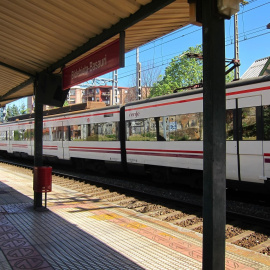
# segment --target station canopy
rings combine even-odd
[[[125,31],[125,53],[150,41],[165,35],[190,23],[189,0],[70,0],[0,0],[0,83],[0,107],[14,100],[34,94],[34,83],[35,75],[43,71],[51,73],[61,73],[63,67],[67,66],[111,42],[119,37],[119,33]]]

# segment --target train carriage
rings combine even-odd
[[[56,155],[60,159],[68,160],[72,159],[76,164],[77,167],[85,167],[87,160],[92,161],[87,165],[92,166],[98,166],[99,162],[99,169],[103,161],[110,161],[121,162],[121,157],[119,135],[120,110],[119,106],[105,108],[82,112],[71,113],[49,117],[45,117],[43,125],[43,149],[45,155]],[[48,131],[51,133],[47,135]]]
[[[202,170],[203,164],[203,90],[199,89],[131,103],[126,105],[125,110],[127,139],[126,144],[127,162],[131,164],[143,164],[153,170],[159,172],[155,175],[164,179],[177,168],[184,169]],[[269,184],[270,173],[269,132],[270,77],[266,76],[256,79],[234,82],[227,85],[226,98],[226,176],[231,185],[238,186],[245,184]]]
[[[33,155],[34,151],[34,129],[32,121],[27,120],[25,121],[16,121],[0,125],[0,149],[2,152],[11,153],[18,156],[29,156]]]
[[[202,113],[202,95],[201,91],[193,91],[191,96],[188,92],[127,104],[125,108],[126,116],[126,144],[127,162],[130,164],[145,164],[152,174],[156,172],[155,177],[157,181],[161,181],[168,176],[168,168],[177,168],[203,170],[203,145],[202,138],[203,134]]]
[[[203,89],[197,89],[130,103],[123,106],[114,106],[97,109],[72,112],[43,117],[43,154],[48,158],[71,161],[78,168],[90,168],[96,171],[103,172],[109,167],[114,169],[118,168],[132,172],[139,172],[150,173],[155,181],[163,182],[174,181],[185,181],[189,184],[202,184],[201,178],[203,166]],[[258,78],[228,83],[226,91],[226,175],[229,186],[254,190],[269,188],[270,182],[270,75]],[[33,118],[19,121],[4,123],[0,125],[0,152],[22,156],[34,156],[34,123]]]

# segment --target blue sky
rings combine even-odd
[[[249,4],[245,6],[241,6],[238,15],[239,41],[239,56],[241,64],[240,69],[240,77],[255,60],[270,56],[270,29],[266,29],[266,25],[270,23],[270,1],[262,0],[251,0]],[[197,26],[190,25],[186,27],[171,33],[170,34],[147,44],[139,48],[140,54],[140,60],[142,67],[142,71],[152,65],[162,74],[172,58],[181,54],[189,48],[202,43],[202,28]],[[119,70],[118,73],[119,81],[118,86],[130,86],[134,85],[136,55],[136,49],[126,54],[126,67]],[[230,20],[225,20],[225,32],[226,58],[230,59],[234,58],[234,16]],[[112,75],[106,75],[110,77]]]
[[[266,29],[266,25],[270,23],[270,1],[264,0],[250,0],[248,5],[240,7],[238,14],[239,40],[239,56],[241,64],[240,69],[240,77],[255,60],[270,56],[270,29]],[[197,26],[190,25],[183,28],[142,46],[139,48],[140,54],[140,60],[143,71],[153,65],[157,74],[163,74],[166,67],[174,56],[180,55],[189,48],[202,43],[202,28]],[[118,86],[129,87],[135,85],[136,59],[136,50],[133,50],[125,55],[125,68],[118,69]],[[234,59],[234,17],[225,21],[225,32],[226,58]],[[112,79],[112,72],[100,77]],[[26,103],[24,99],[16,102],[16,106],[22,103]]]

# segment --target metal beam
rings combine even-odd
[[[90,39],[83,45],[79,47],[66,56],[50,66],[41,72],[47,72],[51,73],[57,69],[62,67],[69,62],[90,50],[112,37],[124,31],[128,28],[140,21],[156,12],[170,4],[176,0],[152,0],[149,4],[143,6],[135,13],[131,15],[127,18],[121,20],[110,28],[104,31],[100,34],[95,37]],[[20,90],[25,87],[24,84],[28,84],[29,80],[12,89],[3,96],[7,97],[11,92],[12,94]],[[2,98],[1,96],[0,101],[1,103]]]
[[[120,33],[124,31],[135,24],[149,16],[163,8],[175,1],[176,0],[153,0],[148,5],[143,6],[135,13],[131,15],[127,18],[121,20],[110,28],[105,30],[100,34],[95,37],[90,39],[83,45],[52,65],[48,68],[48,72],[52,72],[59,68],[63,67],[64,65],[83,54],[109,39]]]
[[[34,75],[32,74],[17,68],[12,66],[0,61],[0,65],[12,70],[18,72],[22,74],[30,77],[34,77]]]
[[[204,0],[202,5],[203,21],[203,54],[204,58],[203,69],[203,119],[204,127],[203,131],[204,143],[203,141],[204,157],[203,188],[203,270],[225,270],[225,235],[226,213],[226,147],[225,124],[225,117],[226,113],[225,108],[226,103],[225,88],[225,47],[224,24],[224,19],[217,15],[217,2],[214,0]]]
[[[4,95],[0,97],[0,102],[5,100],[6,98],[7,100],[7,97],[15,93],[25,87],[33,83],[34,79],[34,77],[31,77],[31,78],[25,81],[19,85],[13,88],[5,94]]]

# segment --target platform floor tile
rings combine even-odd
[[[48,194],[48,212],[37,212],[33,210],[32,203],[33,194],[32,187],[32,176],[23,175],[3,169],[0,181],[0,263],[4,270],[26,269],[38,261],[39,266],[31,269],[50,270],[54,269],[58,270],[80,270],[117,269],[140,270],[144,269],[161,270],[193,270],[202,268],[202,235],[160,221],[110,203],[93,198],[79,192],[53,184],[53,192]],[[264,264],[252,255],[256,254],[229,244],[226,253],[226,270],[236,269],[241,270],[270,270],[270,264]],[[13,234],[7,234],[5,230],[9,228]],[[5,237],[9,239],[8,246],[6,246]],[[13,241],[12,236],[17,240]]]

